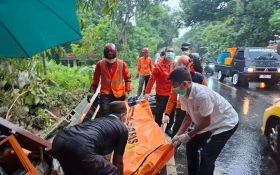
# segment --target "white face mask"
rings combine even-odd
[[[105,58],[106,61],[111,64],[115,62],[117,58],[111,59],[109,59]]]

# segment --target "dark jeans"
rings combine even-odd
[[[91,154],[91,152],[95,152],[93,150],[89,151],[86,147],[85,149],[81,141],[75,141],[74,139],[70,139],[65,137],[62,137],[58,135],[54,139],[52,146],[52,153],[55,158],[59,161],[61,165],[65,175],[90,175],[94,174],[99,175],[114,175],[118,174],[117,171],[117,167],[106,160],[103,156],[95,154]]]
[[[109,103],[113,102],[114,101],[124,101],[125,99],[125,95],[118,98],[117,98],[112,94],[108,94],[110,95],[100,95],[99,103],[100,107],[100,108],[96,116],[96,118],[104,116],[107,116],[109,113]],[[93,103],[89,111],[86,115],[86,120],[92,119],[91,118],[91,117],[96,109],[98,104],[96,106],[96,103]]]
[[[212,136],[212,132],[207,132],[200,134],[197,135],[189,141],[186,145],[186,149],[188,165],[188,169],[189,175],[212,175],[214,171],[215,166],[215,162],[217,158],[224,146],[228,140],[233,134],[237,128],[238,124],[232,129]],[[201,159],[199,164],[199,154],[198,152],[201,148]],[[210,138],[209,142],[206,141]]]
[[[162,122],[163,113],[164,113],[169,97],[170,96],[166,96],[156,95],[156,111],[155,120],[158,125],[161,126]],[[166,131],[171,129],[172,125],[173,125],[174,117],[174,109],[172,113],[169,117],[170,117],[170,118],[169,122],[166,127]]]
[[[141,75],[139,75],[139,82],[138,87],[137,96],[140,96],[142,92],[143,89],[143,95],[145,95],[145,93],[146,87],[150,77],[150,75],[145,76]],[[143,88],[143,84],[144,86],[144,91]]]

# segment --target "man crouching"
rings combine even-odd
[[[83,123],[63,129],[58,133],[54,139],[52,146],[53,155],[60,163],[65,175],[76,175],[78,174],[89,175],[95,174],[98,175],[105,174],[112,175],[119,174],[119,175],[123,174],[123,156],[128,137],[128,130],[124,124],[127,114],[127,109],[124,101],[114,101],[109,104],[109,116],[98,118],[92,121],[87,121]],[[114,152],[113,159],[113,164],[106,160],[104,156]]]

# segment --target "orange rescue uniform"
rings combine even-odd
[[[140,57],[138,58],[137,69],[137,73],[144,76],[150,75],[152,72],[153,65],[152,63],[152,59],[149,57]]]
[[[163,57],[159,59],[157,64],[155,64],[153,71],[146,88],[146,94],[150,94],[154,83],[156,82],[156,94],[158,95],[165,96],[169,96],[171,91],[171,81],[167,79],[172,69],[173,69],[174,63],[175,62],[171,61],[168,63],[166,59]]]
[[[103,95],[107,95],[112,94],[117,98],[121,97],[121,96],[125,95],[125,92],[131,92],[130,76],[127,64],[122,60],[118,59],[114,62],[115,63],[109,64],[105,59],[101,59],[96,65],[96,66],[93,77],[93,81],[92,83],[95,90],[101,80],[101,87],[100,94]]]

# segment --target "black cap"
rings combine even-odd
[[[192,47],[191,46],[191,44],[187,42],[186,42],[181,45],[181,49],[184,49]]]
[[[182,66],[178,66],[180,67],[175,68],[169,75],[167,79],[178,83],[181,83],[185,81],[192,81],[191,75],[189,71],[186,67]]]

